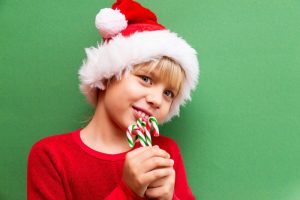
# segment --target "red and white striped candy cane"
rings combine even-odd
[[[139,118],[137,121],[137,123],[129,126],[126,132],[128,142],[130,147],[134,147],[135,143],[139,141],[140,142],[142,146],[152,146],[151,132],[155,137],[158,137],[159,135],[158,125],[157,121],[154,117],[150,117],[147,121],[145,118]],[[138,136],[138,139],[134,141],[132,136],[133,136],[136,135]]]

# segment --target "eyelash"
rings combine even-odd
[[[145,83],[149,83],[145,80],[146,78],[149,82],[150,80],[150,84],[152,84],[152,81],[150,77],[144,75],[140,75],[140,77]]]
[[[165,95],[171,98],[172,99],[173,99],[175,95],[174,94],[172,91],[168,90],[167,89],[164,93],[166,94],[166,92],[169,92],[171,96]]]
[[[152,84],[152,79],[150,77],[143,75],[141,75],[139,76],[141,80],[147,84],[153,85]],[[175,96],[173,92],[169,90],[165,90],[167,91],[164,91],[164,94],[169,98],[173,99]],[[170,95],[165,94],[167,93],[170,93]],[[150,82],[151,83],[148,82],[149,80]]]

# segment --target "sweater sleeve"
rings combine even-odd
[[[66,200],[66,195],[62,185],[62,182],[58,172],[46,149],[41,146],[37,144],[32,147],[32,148],[29,154],[28,160],[27,173],[27,200],[57,200],[55,199]]]
[[[105,198],[105,200],[114,200],[118,199],[127,200],[144,200],[145,198],[140,197],[131,190],[127,185],[123,179],[122,179],[119,184],[110,194],[110,195]]]
[[[194,200],[195,198],[193,194],[188,185],[184,164],[178,145],[174,142],[174,152],[173,156],[174,162],[174,169],[176,173],[175,184],[173,199],[174,200]]]

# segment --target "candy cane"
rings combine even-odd
[[[134,128],[137,126],[134,124],[132,125],[130,125],[127,129],[126,133],[128,142],[130,147],[133,147],[135,143],[134,142],[132,137],[133,133],[132,135]]]
[[[140,142],[143,147],[147,146],[147,145],[146,139],[142,131],[141,130],[137,130],[137,134]]]
[[[151,146],[152,146],[152,141],[150,131],[151,128],[149,122],[147,121],[145,121],[144,131],[146,134],[146,140],[148,145]]]
[[[160,136],[159,135],[159,132],[158,123],[155,117],[151,116],[148,120],[151,125],[151,127],[150,132],[156,137]]]
[[[139,118],[137,121],[137,125],[140,129],[140,134],[139,132],[140,136],[139,139],[141,138],[143,139],[141,144],[143,145],[141,146],[147,146],[147,144],[150,146],[152,146],[151,136],[149,130],[147,130],[147,122],[145,118]],[[146,135],[142,134],[145,133],[146,133]]]
[[[136,124],[130,125],[127,129],[126,133],[128,142],[130,147],[134,147],[135,143],[139,141],[140,142],[142,146],[152,146],[151,132],[152,133],[153,133],[155,137],[158,137],[159,135],[158,125],[157,121],[154,117],[150,117],[147,121],[145,118],[140,118],[138,119]],[[134,141],[132,137],[132,136],[137,135],[138,139]]]

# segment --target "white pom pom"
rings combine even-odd
[[[97,15],[96,14],[95,24],[100,34],[103,38],[109,38],[119,33],[127,27],[127,21],[125,17],[119,10],[115,10],[110,8],[103,8],[105,9],[101,9]]]

